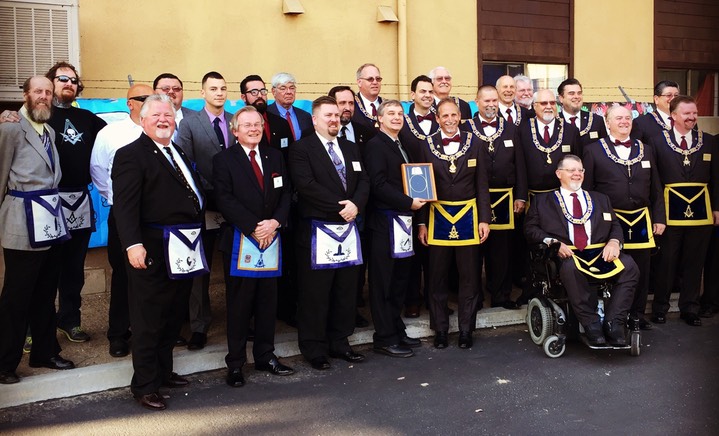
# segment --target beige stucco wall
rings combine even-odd
[[[574,31],[574,74],[583,84],[585,101],[624,101],[617,86],[622,86],[629,96],[637,101],[652,101],[654,62],[653,26],[654,0],[604,0],[600,2],[591,0],[575,0]]]

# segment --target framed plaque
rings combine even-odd
[[[416,163],[414,164],[402,164],[402,177],[404,190],[405,194],[413,198],[418,198],[429,201],[437,201],[437,197],[432,163]]]

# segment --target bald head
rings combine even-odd
[[[127,104],[130,111],[130,116],[136,124],[140,125],[140,111],[146,97],[155,94],[151,86],[144,84],[135,84],[128,89],[127,96]]]

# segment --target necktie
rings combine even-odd
[[[213,121],[214,130],[217,136],[219,142],[222,147],[225,147],[225,144],[224,135],[220,127],[220,118],[216,117]]]
[[[632,144],[632,142],[633,141],[629,140],[623,142],[619,140],[615,140],[615,145],[618,146],[624,146],[628,148],[630,148]]]
[[[409,159],[407,154],[406,153],[399,140],[396,140],[395,142],[405,162],[405,163],[409,163]]]
[[[52,141],[50,136],[47,130],[43,129],[43,133],[41,137],[41,140],[43,143],[44,148],[49,158],[52,170],[55,171],[55,166],[52,147]]]
[[[507,120],[509,123],[513,123],[514,121],[513,122],[512,112],[510,108],[509,107],[506,111],[507,115]]]
[[[297,139],[293,124],[290,112],[289,111],[289,110],[285,112],[285,117],[290,127],[293,137],[294,141],[295,140]]]
[[[346,126],[342,126],[342,128],[340,130],[340,134],[339,136],[346,138],[347,138],[347,128]]]
[[[588,241],[588,237],[585,228],[583,224],[573,224],[574,228],[574,244],[580,251],[584,249],[587,245]],[[581,204],[576,193],[569,194],[573,197],[573,217],[577,219],[582,217],[583,213]]]
[[[417,121],[420,123],[426,120],[429,121],[433,121],[436,119],[435,118],[434,114],[431,112],[424,116],[420,115],[417,115]]]
[[[190,194],[188,197],[190,197],[196,209],[198,213],[201,209],[200,203],[197,195],[190,185],[185,176],[182,170],[179,166],[172,153],[169,146],[162,146],[163,149],[169,157],[174,168],[178,176],[183,183]]]
[[[576,127],[580,127],[576,125],[577,116],[571,116],[569,119],[570,123]]]
[[[264,130],[266,138],[268,142],[269,143],[271,139],[271,133],[267,114],[266,112],[262,114],[264,121]]]
[[[550,126],[546,125],[544,127],[544,132],[543,139],[546,144],[549,144],[550,140],[549,127]]]
[[[262,172],[258,164],[256,158],[257,153],[254,149],[249,152],[249,156],[252,168],[261,190],[265,191],[264,190],[264,181]]]
[[[452,142],[460,142],[460,136],[461,135],[457,134],[456,135],[450,138],[444,138],[442,139],[442,143],[444,146],[448,145]]]
[[[377,115],[377,110],[373,102],[372,104],[371,102],[370,107],[371,105],[372,115],[375,119]]]
[[[685,136],[681,136],[680,148],[683,150],[687,150],[688,148],[688,146],[687,141]]]
[[[334,145],[332,141],[327,143],[328,149],[328,153],[332,161],[333,165],[334,165],[342,183],[345,190],[347,189],[346,174],[346,170],[344,165],[342,161],[336,153],[333,148]]]
[[[491,127],[496,129],[498,124],[496,120],[495,121],[489,122],[482,121],[481,123],[481,127],[483,128],[487,127]]]

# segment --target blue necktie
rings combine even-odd
[[[220,117],[216,117],[213,122],[214,130],[217,136],[219,142],[222,147],[226,146],[225,145],[224,135],[219,125],[220,121]]]
[[[41,139],[43,143],[45,150],[48,154],[51,165],[52,170],[54,171],[55,170],[55,166],[52,147],[52,142],[49,134],[47,130],[43,130],[43,134],[41,135]]]
[[[328,152],[331,159],[336,169],[345,190],[347,189],[346,175],[346,171],[345,166],[340,158],[336,153],[333,148],[333,142],[327,142],[328,148]]]

